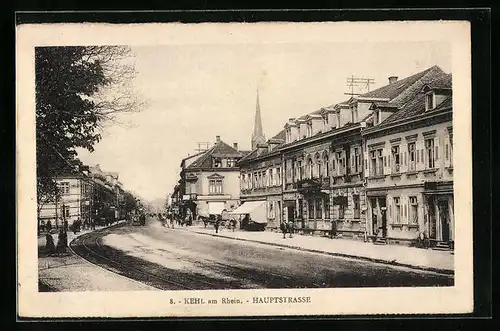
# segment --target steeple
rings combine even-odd
[[[259,92],[257,89],[256,109],[254,131],[252,135],[252,140],[251,142],[252,150],[256,148],[258,144],[267,142],[266,141],[266,139],[263,133],[261,116],[260,109],[259,96]]]

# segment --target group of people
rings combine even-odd
[[[174,225],[175,221],[173,216],[170,214],[166,214],[158,213],[158,215],[157,215],[159,220],[162,224],[165,227],[174,229]]]
[[[289,238],[292,238],[293,234],[296,230],[294,222],[291,220],[287,220],[289,221],[284,221],[280,223],[280,230],[281,230],[283,234],[283,238],[287,238],[286,237],[287,232],[289,234]],[[337,224],[335,220],[334,220],[332,221],[331,222],[331,228],[329,232],[329,237],[332,239],[337,237]]]
[[[48,254],[61,253],[65,253],[68,245],[68,239],[67,235],[68,227],[68,222],[64,220],[63,226],[59,229],[57,245],[54,243],[54,239],[51,232],[52,226],[48,220],[47,225],[47,231],[45,235],[46,241],[45,249]]]

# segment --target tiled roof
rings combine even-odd
[[[240,158],[243,154],[232,147],[222,141],[218,141],[213,147],[209,149],[200,157],[187,167],[187,169],[208,168],[212,168],[211,159],[212,156],[219,157],[227,157]]]
[[[391,115],[380,124],[374,128],[383,128],[400,121],[407,120],[421,115],[425,113],[425,94],[421,93],[415,93],[412,98],[397,111]],[[434,81],[428,83],[436,88],[447,88],[447,85],[451,87],[451,83],[452,79],[451,74],[443,74],[437,76]],[[447,108],[452,106],[452,99],[451,94],[432,110],[432,112],[443,110]]]
[[[437,66],[434,66],[421,72],[397,81],[367,93],[363,94],[358,97],[363,98],[384,98],[388,99],[392,101],[397,97],[401,97],[402,94],[406,94],[403,92],[428,74],[432,74],[443,73],[441,69]]]
[[[262,157],[275,151],[279,149],[279,146],[283,145],[286,137],[286,130],[282,130],[277,134],[268,140],[271,141],[276,141],[276,142],[280,141],[278,145],[271,151],[268,151],[268,149],[262,149],[257,148],[252,151],[248,154],[243,157],[240,161],[247,161]]]

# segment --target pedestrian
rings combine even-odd
[[[215,229],[215,233],[218,233],[220,222],[218,217],[217,217],[214,224]]]
[[[46,243],[45,248],[48,253],[48,254],[52,254],[55,252],[56,248],[54,244],[54,241],[52,235],[49,233],[51,232],[47,232],[45,237],[46,239]]]
[[[286,237],[286,225],[285,221],[282,221],[280,224],[280,230],[282,231],[283,235],[283,239],[287,238]]]
[[[330,239],[332,239],[336,237],[337,233],[337,225],[335,220],[332,220],[331,222]]]
[[[45,221],[42,220],[40,224],[40,231],[43,232],[44,232],[45,228]]]
[[[68,230],[68,221],[65,220],[63,224],[64,231],[67,232]]]
[[[294,237],[292,235],[294,231],[294,225],[293,221],[289,220],[287,226],[287,231],[289,234],[289,238],[290,238]]]
[[[67,232],[63,230],[65,229],[63,228],[61,228],[59,232],[57,245],[56,248],[56,252],[61,253],[62,253],[66,252],[67,244]]]
[[[51,233],[50,232],[52,229],[52,225],[50,220],[48,220],[46,226],[47,232]]]

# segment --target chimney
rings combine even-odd
[[[233,143],[233,148],[238,151],[238,143],[234,142],[236,143]]]
[[[220,137],[218,134],[216,137],[216,143],[220,142]]]
[[[391,76],[387,79],[389,80],[389,84],[391,84],[395,83],[398,79],[398,77],[396,76]]]

